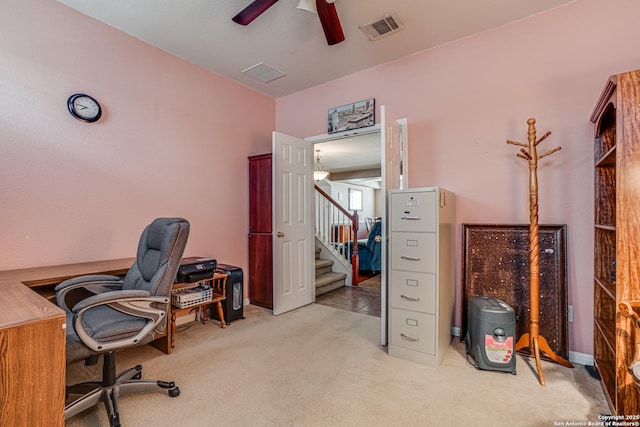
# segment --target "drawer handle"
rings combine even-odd
[[[405,256],[401,256],[401,258],[406,260],[413,261],[419,261],[422,259],[419,257]]]
[[[402,294],[401,293],[400,297],[409,301],[420,301],[420,298],[418,297],[412,297]]]
[[[419,339],[418,337],[415,337],[402,333],[400,334],[403,339],[408,341],[412,341],[416,342],[420,340]]]
[[[422,218],[419,216],[404,216],[406,217],[401,217],[402,220],[419,220]]]

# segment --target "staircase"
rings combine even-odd
[[[327,293],[345,286],[345,278],[348,276],[344,273],[332,272],[333,261],[329,260],[320,259],[320,248],[315,248],[315,279],[316,297]]]

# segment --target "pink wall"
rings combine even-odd
[[[285,97],[274,100],[174,57],[55,2],[5,0],[0,23],[0,270],[133,256],[141,228],[155,217],[169,215],[185,216],[193,225],[186,255],[206,255],[246,268],[247,189],[246,156],[269,151],[271,129],[303,137],[325,133],[327,108],[374,96],[378,105],[385,104],[396,117],[407,117],[410,125],[410,183],[412,187],[439,185],[458,194],[457,223],[527,223],[528,215],[526,163],[514,156],[518,149],[503,142],[507,139],[526,140],[526,119],[536,117],[539,134],[552,130],[542,149],[561,145],[563,150],[540,162],[540,222],[568,224],[569,303],[574,305],[574,323],[570,325],[570,350],[592,354],[592,165],[590,113],[608,75],[640,67],[638,50],[640,3],[632,0],[580,0],[552,11]],[[96,124],[86,124],[74,120],[65,109],[68,95],[86,91],[101,101],[105,116]],[[462,239],[459,226],[457,239],[459,272]],[[456,323],[461,323],[459,302]]]
[[[276,101],[172,56],[52,0],[4,0],[0,22],[0,270],[135,256],[137,241],[144,226],[157,216],[183,216],[192,223],[186,255],[212,256],[223,262],[240,266],[246,271],[246,233],[248,221],[247,155],[270,151]],[[102,120],[88,125],[73,119],[67,111],[66,100],[74,92],[86,92],[97,98],[105,110]]]
[[[539,162],[540,224],[568,224],[568,252],[569,304],[574,305],[574,323],[570,324],[570,350],[592,355],[593,288],[592,281],[593,170],[592,131],[589,116],[608,76],[640,67],[640,55],[638,51],[640,2],[628,0],[579,0],[566,6],[441,47],[429,50],[316,87],[277,100],[276,129],[300,137],[326,133],[326,112],[330,107],[372,97],[378,106],[384,104],[397,117],[407,117],[409,124],[409,182],[411,187],[440,186],[457,193],[457,304],[455,324],[460,325],[462,223],[528,223],[528,171],[526,161],[516,158],[517,148],[505,143],[507,138],[527,142],[527,118],[536,117],[539,137],[549,129],[553,134],[539,146],[542,151],[561,145],[562,150]]]

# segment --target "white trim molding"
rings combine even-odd
[[[588,366],[593,366],[594,364],[594,359],[593,355],[571,351],[569,351],[569,360],[570,362]]]

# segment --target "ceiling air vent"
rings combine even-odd
[[[263,62],[257,64],[242,71],[242,73],[260,81],[267,83],[281,77],[286,74],[278,70]]]
[[[403,25],[395,14],[391,14],[375,20],[359,27],[369,38],[372,42],[373,41],[402,29]]]

